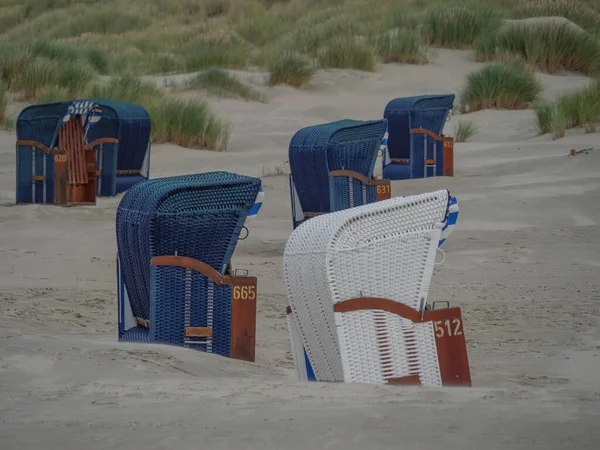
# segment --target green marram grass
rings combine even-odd
[[[264,94],[241,81],[240,79],[224,70],[216,68],[212,68],[198,74],[186,83],[185,87],[189,89],[203,89],[212,94],[222,97],[233,97],[262,102],[266,102]]]
[[[555,108],[564,119],[566,128],[573,128],[580,127],[584,128],[586,132],[594,132],[596,129],[596,125],[600,117],[600,81],[594,81],[588,85],[565,94],[559,95],[555,101]]]
[[[6,110],[9,100],[9,94],[8,90],[6,86],[2,80],[0,80],[0,124],[4,123],[4,122],[6,118]]]
[[[553,117],[555,109],[555,105],[551,103],[538,103],[533,105],[533,110],[535,114],[536,125],[538,130],[539,135],[542,135],[551,132],[552,130]]]
[[[375,72],[377,68],[377,60],[375,51],[372,47],[352,36],[346,37],[337,37],[331,40],[328,46],[322,49],[318,57],[319,66],[323,68],[352,69],[369,72]]]
[[[569,24],[552,22],[543,22],[528,24],[512,24],[490,31],[479,38],[475,44],[476,58],[481,61],[497,60],[498,54],[513,54],[540,69],[552,73],[564,71],[572,71],[587,74],[594,74],[600,67],[600,42],[597,37]]]
[[[405,29],[397,29],[371,38],[371,45],[375,50],[383,63],[424,64],[428,62],[427,55],[427,47],[423,45],[421,38],[418,33],[413,30]]]
[[[268,67],[269,74],[268,79],[268,85],[273,86],[280,84],[286,84],[291,86],[300,88],[308,84],[315,71],[311,63],[301,56],[293,52],[288,52],[273,58]]]
[[[512,17],[517,18],[544,17],[563,17],[567,19],[588,31],[595,34],[600,28],[600,13],[592,6],[587,2],[580,0],[528,0],[520,1],[510,12]]]
[[[88,84],[95,79],[96,75],[92,68],[80,63],[62,63],[44,58],[36,58],[28,59],[18,56],[0,61],[0,76],[11,91],[18,93],[18,97],[24,100],[33,100],[40,91],[50,86],[56,86],[67,89],[73,97],[79,96],[85,89]]]
[[[553,134],[553,139],[558,139],[563,138],[568,127],[568,119],[564,110],[560,108],[556,108],[553,112],[551,120],[551,127]]]
[[[120,101],[140,104],[148,110],[152,120],[152,137],[154,142],[172,142],[184,147],[201,148],[222,151],[227,149],[230,130],[229,124],[217,118],[207,103],[197,100],[186,100],[167,95],[165,91],[154,84],[131,77],[124,77],[111,80],[105,84],[97,83],[89,89],[87,97],[96,98],[109,98]]]
[[[115,9],[113,1],[98,5],[85,0],[0,0],[0,77],[13,101],[81,97],[101,84],[99,75],[117,77],[112,83],[123,83],[123,77],[203,71],[211,73],[211,77],[198,82],[208,91],[247,98],[255,95],[213,69],[244,69],[258,67],[268,71],[267,85],[287,84],[300,87],[308,84],[316,68],[347,68],[374,72],[380,63],[427,63],[428,46],[452,48],[476,48],[477,59],[484,61],[497,61],[514,71],[531,72],[533,67],[551,72],[572,71],[593,75],[599,68],[600,2],[589,0],[412,0],[377,2],[366,0],[201,0],[130,0]],[[177,139],[179,143],[225,149],[230,127],[212,113],[206,104],[192,100],[182,101],[180,93],[171,96],[164,91],[148,95],[152,88],[145,86],[142,92],[117,95],[148,106],[156,123],[155,139]],[[564,27],[544,25],[537,28],[509,30],[501,27],[501,19],[557,15],[566,17],[584,29],[588,34]],[[166,109],[178,118],[194,110],[199,120],[185,119],[181,126],[166,117]],[[578,114],[593,128],[594,106],[585,109],[582,105]],[[565,106],[562,110],[567,124],[575,120]],[[515,93],[499,95],[503,103]]]
[[[495,63],[486,66],[482,69],[469,74],[464,87],[460,95],[460,107],[462,112],[470,112],[485,109],[495,108],[512,109],[524,109],[537,100],[542,90],[542,84],[533,73],[522,70],[517,67]]]
[[[576,128],[581,128],[587,133],[591,133],[597,131],[597,125],[600,120],[600,81],[594,81],[585,86],[557,96],[553,102],[547,102],[534,105],[535,120],[540,135],[552,132],[555,140],[564,136],[567,129]]]
[[[430,8],[425,18],[423,31],[429,43],[436,46],[452,48],[464,48],[472,45],[475,40],[485,31],[494,25],[498,20],[497,12],[489,6],[478,3],[460,3],[448,2],[441,5],[436,5]]]
[[[478,127],[473,120],[460,120],[455,128],[454,132],[455,142],[465,142],[476,134],[478,130]]]

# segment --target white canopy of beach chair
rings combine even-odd
[[[414,311],[424,311],[436,255],[449,204],[449,191],[442,190],[425,194],[396,198],[316,217],[304,223],[291,234],[284,252],[284,280],[291,310],[289,323],[296,366],[303,364],[302,347],[305,351],[316,379],[320,381],[335,381],[384,383],[392,379],[419,374],[422,385],[441,385],[432,323],[415,323],[396,314],[376,309],[334,313],[335,305],[348,300],[360,298],[388,299],[405,305]],[[297,370],[302,379],[303,370]]]

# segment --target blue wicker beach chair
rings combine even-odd
[[[93,99],[92,101],[99,105],[103,112],[103,119],[90,131],[88,139],[90,143],[98,143],[93,147],[98,151],[99,169],[104,174],[99,183],[98,190],[100,196],[113,196],[125,191],[134,185],[149,178],[151,123],[150,116],[146,109],[139,105],[106,99]],[[100,139],[108,136],[116,138],[117,142],[108,142]],[[103,166],[101,164],[104,151],[108,156]]]
[[[455,95],[428,95],[395,99],[389,102],[385,109],[384,116],[388,121],[389,132],[388,149],[383,160],[383,177],[393,180],[416,178],[422,178],[430,176],[453,176],[453,138],[442,136],[443,128],[454,102]]]
[[[119,337],[121,341],[153,342],[190,347],[199,350],[239,359],[254,361],[255,312],[256,306],[256,278],[231,274],[230,261],[241,232],[248,217],[256,215],[262,202],[261,180],[226,172],[212,172],[201,174],[155,179],[136,184],[126,192],[117,210],[116,228],[118,249]]]
[[[95,202],[95,196],[113,196],[138,182],[148,178],[150,143],[150,119],[148,113],[141,106],[107,100],[76,100],[36,105],[25,108],[20,114],[17,121],[17,203],[76,203],[73,193],[80,189],[86,192],[84,196],[88,202]],[[83,160],[82,167],[72,159],[78,155]],[[67,189],[64,193],[62,177],[69,180]]]
[[[294,228],[307,219],[316,215],[345,209],[377,201],[390,197],[390,186],[388,180],[373,180],[373,171],[379,150],[387,129],[387,119],[373,121],[345,120],[303,128],[294,135],[289,145],[290,182],[293,222]]]
[[[24,109],[20,114],[17,121],[17,164],[16,203],[49,203],[60,204],[95,203],[97,178],[100,175],[97,170],[97,154],[87,143],[87,136],[103,115],[99,105],[89,101],[77,100],[30,106]]]

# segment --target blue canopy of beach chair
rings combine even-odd
[[[289,157],[290,167],[299,201],[304,212],[317,213],[329,213],[332,209],[329,172],[336,170],[348,170],[357,172],[367,177],[371,178],[379,149],[387,127],[387,120],[363,121],[345,119],[338,121],[304,128],[298,131],[292,138],[289,148]]]

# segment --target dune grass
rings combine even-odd
[[[114,78],[107,83],[97,83],[91,86],[86,96],[90,98],[110,98],[116,100],[140,104],[148,110],[152,120],[152,137],[154,142],[172,142],[184,147],[208,149],[222,151],[227,149],[230,129],[229,124],[217,118],[207,103],[197,100],[184,100],[168,95],[165,91],[154,84],[131,77]]]
[[[552,123],[555,106],[551,103],[538,103],[533,105],[533,109],[535,114],[536,119],[536,123],[539,135],[543,135],[552,131]]]
[[[455,138],[455,142],[465,142],[476,134],[478,130],[478,126],[476,125],[474,121],[470,121],[460,120],[455,128],[454,136]]]
[[[418,33],[413,30],[405,29],[396,29],[375,37],[371,39],[371,44],[381,59],[382,63],[396,63],[419,64],[424,64],[428,62],[427,55],[427,48],[423,44],[421,38]]]
[[[9,93],[7,88],[2,80],[0,80],[0,124],[4,123],[4,122],[6,118],[6,109],[8,104],[9,98]]]
[[[203,89],[215,95],[222,97],[231,97],[262,102],[266,102],[265,96],[259,91],[244,83],[237,77],[221,69],[213,68],[200,73],[186,83],[186,88],[191,89]]]
[[[583,0],[415,0],[373,2],[368,0],[131,0],[116,7],[112,1],[98,5],[85,0],[0,0],[0,78],[15,100],[48,100],[62,98],[83,97],[99,85],[99,74],[115,77],[205,71],[205,78],[196,81],[196,86],[218,94],[258,100],[258,95],[213,69],[240,69],[257,66],[269,70],[267,85],[287,84],[298,88],[308,84],[316,68],[344,68],[375,72],[379,63],[427,64],[428,46],[452,48],[475,48],[478,60],[499,62],[513,74],[533,71],[533,67],[550,72],[571,71],[594,75],[600,66],[600,2]],[[150,95],[151,87],[132,95],[122,92],[118,95],[148,106],[154,116],[157,140],[172,139],[195,146],[226,147],[228,125],[217,119],[205,104],[192,101],[185,102],[160,90]],[[506,87],[497,78],[493,85],[477,87],[482,98],[473,97],[464,107],[525,107],[539,91],[531,79],[519,78],[518,83],[530,84],[534,95]],[[549,24],[538,24],[527,28],[500,27],[502,18],[523,18],[550,15],[565,16],[588,32],[582,33],[572,27]],[[164,115],[167,109],[173,117],[196,111],[197,120],[184,119],[184,125],[173,122]],[[572,120],[566,109],[562,107],[566,127]],[[581,111],[591,125],[594,107],[589,112]]]
[[[568,119],[564,110],[559,108],[555,108],[552,115],[551,120],[551,127],[553,134],[553,140],[559,139],[564,137],[567,127]]]
[[[583,127],[587,133],[596,131],[596,125],[600,118],[600,81],[595,81],[586,86],[558,96],[555,101],[555,107],[559,114],[564,116],[565,124],[565,128]]]
[[[289,52],[273,58],[271,63],[268,66],[269,74],[268,85],[273,86],[280,84],[286,84],[291,86],[300,88],[308,84],[315,71],[311,63],[296,53]]]
[[[370,72],[375,72],[377,68],[377,59],[373,48],[354,37],[349,36],[347,37],[337,37],[331,40],[328,46],[322,50],[318,56],[319,66],[324,68],[353,69]]]
[[[152,83],[143,81],[134,77],[126,76],[112,79],[104,83],[98,81],[89,85],[80,97],[85,98],[107,98],[125,102],[140,104],[148,110],[152,121],[152,141],[160,143],[169,142],[185,147],[225,151],[227,147],[230,133],[229,124],[217,118],[207,103],[197,100],[181,99],[169,94],[163,89]],[[47,88],[41,92],[37,102],[44,103],[70,99],[68,90],[56,86]]]
[[[567,24],[547,22],[526,25],[516,24],[503,27],[482,38],[476,44],[476,51],[478,60],[493,60],[499,51],[519,55],[526,61],[545,71],[552,73],[563,71],[573,71],[588,74],[594,74],[600,67],[600,42],[595,36]]]
[[[430,9],[425,18],[424,27],[424,33],[429,43],[436,46],[452,48],[464,48],[469,46],[487,29],[493,26],[498,20],[498,16],[495,10],[489,6],[479,3],[456,3],[448,2],[441,5],[436,5]]]
[[[0,50],[0,78],[6,85],[9,90],[18,93],[18,97],[25,100],[31,100],[42,90],[49,86],[58,86],[69,90],[75,96],[84,90],[87,85],[96,78],[96,72],[93,67],[78,59],[69,60],[51,59],[44,56],[39,56],[34,53],[34,48],[41,48],[34,46],[21,46],[1,45]]]
[[[527,0],[519,2],[510,12],[512,17],[517,18],[544,17],[564,17],[586,30],[595,33],[600,29],[600,13],[587,2],[579,0]]]
[[[595,81],[583,87],[561,95],[557,96],[554,102],[547,102],[534,105],[534,110],[536,118],[536,124],[540,135],[552,132],[555,140],[564,136],[567,129],[576,128],[581,128],[587,133],[591,133],[597,131],[597,125],[600,120],[600,81]]]
[[[486,66],[482,69],[469,74],[465,85],[460,96],[461,100],[460,108],[462,112],[471,112],[483,109],[497,108],[510,109],[522,109],[528,107],[531,103],[536,101],[542,89],[541,83],[533,73],[522,70],[517,67],[495,63]]]

